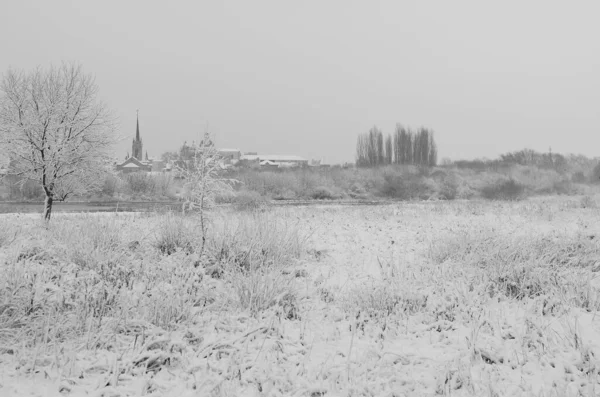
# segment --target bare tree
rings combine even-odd
[[[166,151],[168,152],[164,152],[161,156],[161,160],[165,162],[166,163],[177,160],[180,158],[180,154],[176,151]]]
[[[426,128],[420,128],[416,132],[397,123],[396,129],[393,135],[388,135],[384,137],[381,131],[375,126],[367,133],[359,135],[357,142],[357,152],[356,157],[358,166],[377,166],[385,164],[411,164],[425,166],[434,166],[437,162],[437,146],[434,139],[433,131]]]
[[[437,149],[437,145],[434,138],[434,133],[433,131],[429,131],[429,141],[428,146],[429,150],[428,155],[428,165],[432,167],[437,165],[437,160],[438,154]]]
[[[59,67],[40,68],[28,73],[10,70],[4,75],[0,87],[0,147],[6,150],[11,162],[10,173],[19,176],[23,181],[30,180],[39,182],[45,194],[43,217],[46,221],[50,220],[53,200],[64,200],[70,195],[83,193],[100,187],[103,180],[102,175],[110,169],[109,151],[115,141],[115,120],[105,105],[98,100],[98,88],[93,77],[84,73],[80,65],[63,64]]]
[[[387,135],[385,139],[385,165],[389,165],[393,163],[394,155],[393,144],[391,135]]]
[[[383,164],[385,159],[384,146],[384,140],[382,131],[377,129],[374,127],[376,130],[376,144],[377,150],[376,165],[378,166]]]
[[[208,210],[212,208],[215,203],[215,199],[218,195],[231,191],[233,186],[237,181],[233,179],[224,178],[221,157],[212,140],[210,134],[206,132],[201,142],[190,145],[188,147],[192,156],[190,162],[182,166],[177,166],[178,171],[184,180],[184,202],[182,208],[182,213],[185,214],[186,210],[197,212],[200,218],[200,223],[202,235],[202,241],[201,252],[203,251],[206,239],[207,223],[206,215]]]
[[[369,140],[368,134],[359,134],[357,139],[356,152],[356,162],[357,166],[362,167],[370,165],[369,154],[369,147],[368,138]]]

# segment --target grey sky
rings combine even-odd
[[[135,132],[135,112],[139,107],[141,133],[150,156],[178,148],[184,140],[194,140],[208,122],[220,146],[276,154],[295,154],[310,158],[323,158],[328,162],[354,161],[356,135],[376,125],[386,133],[392,132],[397,121],[415,127],[422,125],[435,129],[441,157],[461,158],[488,157],[525,147],[597,156],[600,130],[600,1],[375,1],[141,1],[45,1],[1,0],[0,45],[0,71],[10,66],[27,69],[67,60],[80,61],[87,71],[96,75],[103,99],[117,112],[126,141],[119,145],[117,156],[125,156]]]

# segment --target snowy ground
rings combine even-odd
[[[42,349],[29,349],[24,346],[0,346],[0,396],[205,396],[426,396],[430,395],[479,396],[590,396],[600,394],[600,318],[596,316],[598,288],[595,262],[576,270],[560,269],[565,280],[575,271],[587,271],[586,303],[573,303],[573,290],[543,290],[526,297],[489,292],[489,269],[472,260],[459,261],[443,249],[456,236],[503,236],[521,241],[536,241],[538,235],[578,236],[591,241],[600,236],[600,210],[579,198],[545,198],[516,203],[491,203],[479,202],[402,204],[386,206],[281,208],[271,209],[280,219],[292,219],[310,236],[304,255],[297,264],[295,316],[286,316],[285,303],[254,316],[233,306],[198,307],[190,320],[166,330],[148,323],[130,323],[109,335],[97,336],[111,340],[96,349],[78,339],[49,345]],[[228,291],[222,280],[206,276],[202,283],[218,298]],[[11,215],[0,218],[0,222],[28,218]],[[580,255],[592,258],[595,251],[589,249]],[[440,261],[440,249],[449,258]]]

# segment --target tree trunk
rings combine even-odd
[[[52,206],[53,202],[53,195],[51,194],[47,194],[45,198],[44,204],[44,208],[43,217],[46,222],[49,222],[51,217]]]

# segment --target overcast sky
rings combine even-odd
[[[122,158],[131,147],[138,107],[144,148],[151,157],[179,147],[186,140],[195,140],[208,124],[219,146],[269,154],[294,154],[333,163],[354,160],[356,136],[375,125],[389,134],[398,122],[412,127],[427,126],[435,131],[441,157],[460,158],[493,157],[503,152],[527,148],[600,156],[600,1],[493,1],[376,1],[372,0],[264,1],[173,1],[65,1],[1,0],[0,41],[0,71],[11,67],[26,69],[67,61],[81,62],[86,70],[96,76],[102,97],[120,118],[120,132],[128,138],[118,146],[116,154]]]

